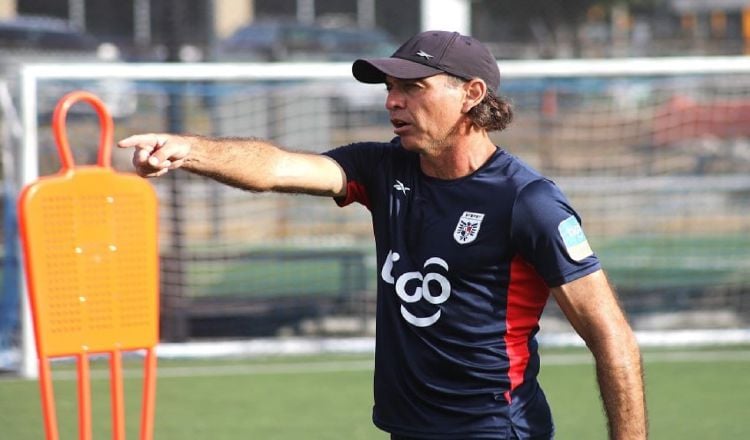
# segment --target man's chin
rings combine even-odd
[[[408,136],[400,136],[400,140],[402,147],[408,151],[417,152],[423,151],[418,143],[415,139]]]

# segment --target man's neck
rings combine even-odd
[[[486,132],[483,131],[457,139],[452,145],[442,148],[434,154],[421,153],[420,158],[420,165],[423,172],[428,176],[446,180],[457,179],[471,174],[484,165],[495,152],[497,148],[491,140]]]

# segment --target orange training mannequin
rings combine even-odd
[[[116,172],[111,167],[111,145],[113,141],[113,121],[103,103],[92,93],[77,91],[64,96],[58,103],[53,116],[53,128],[62,165],[58,174],[41,178],[23,188],[19,200],[19,221],[25,268],[35,332],[46,439],[59,439],[49,358],[74,356],[78,363],[79,439],[88,440],[92,438],[89,354],[109,354],[112,421],[112,437],[117,440],[125,438],[124,409],[121,357],[123,351],[145,350],[145,373],[141,416],[140,439],[152,439],[155,400],[156,360],[154,349],[158,341],[159,299],[157,225],[157,198],[150,184],[136,175]],[[76,167],[68,143],[65,125],[68,109],[79,100],[92,105],[98,114],[101,130],[97,165]]]

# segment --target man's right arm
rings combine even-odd
[[[254,191],[292,192],[328,196],[344,196],[346,192],[346,176],[340,166],[332,159],[324,155],[290,152],[264,140],[252,138],[211,138],[199,136],[184,136],[168,134],[142,134],[129,137],[118,142],[120,148],[134,148],[133,164],[137,173],[145,177],[161,176],[171,170],[179,168],[243,189]]]

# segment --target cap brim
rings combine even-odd
[[[355,61],[352,67],[353,76],[360,82],[374,84],[385,82],[385,77],[388,76],[401,79],[414,79],[432,76],[444,72],[435,68],[404,59],[398,58],[381,58],[379,59],[359,59]]]

